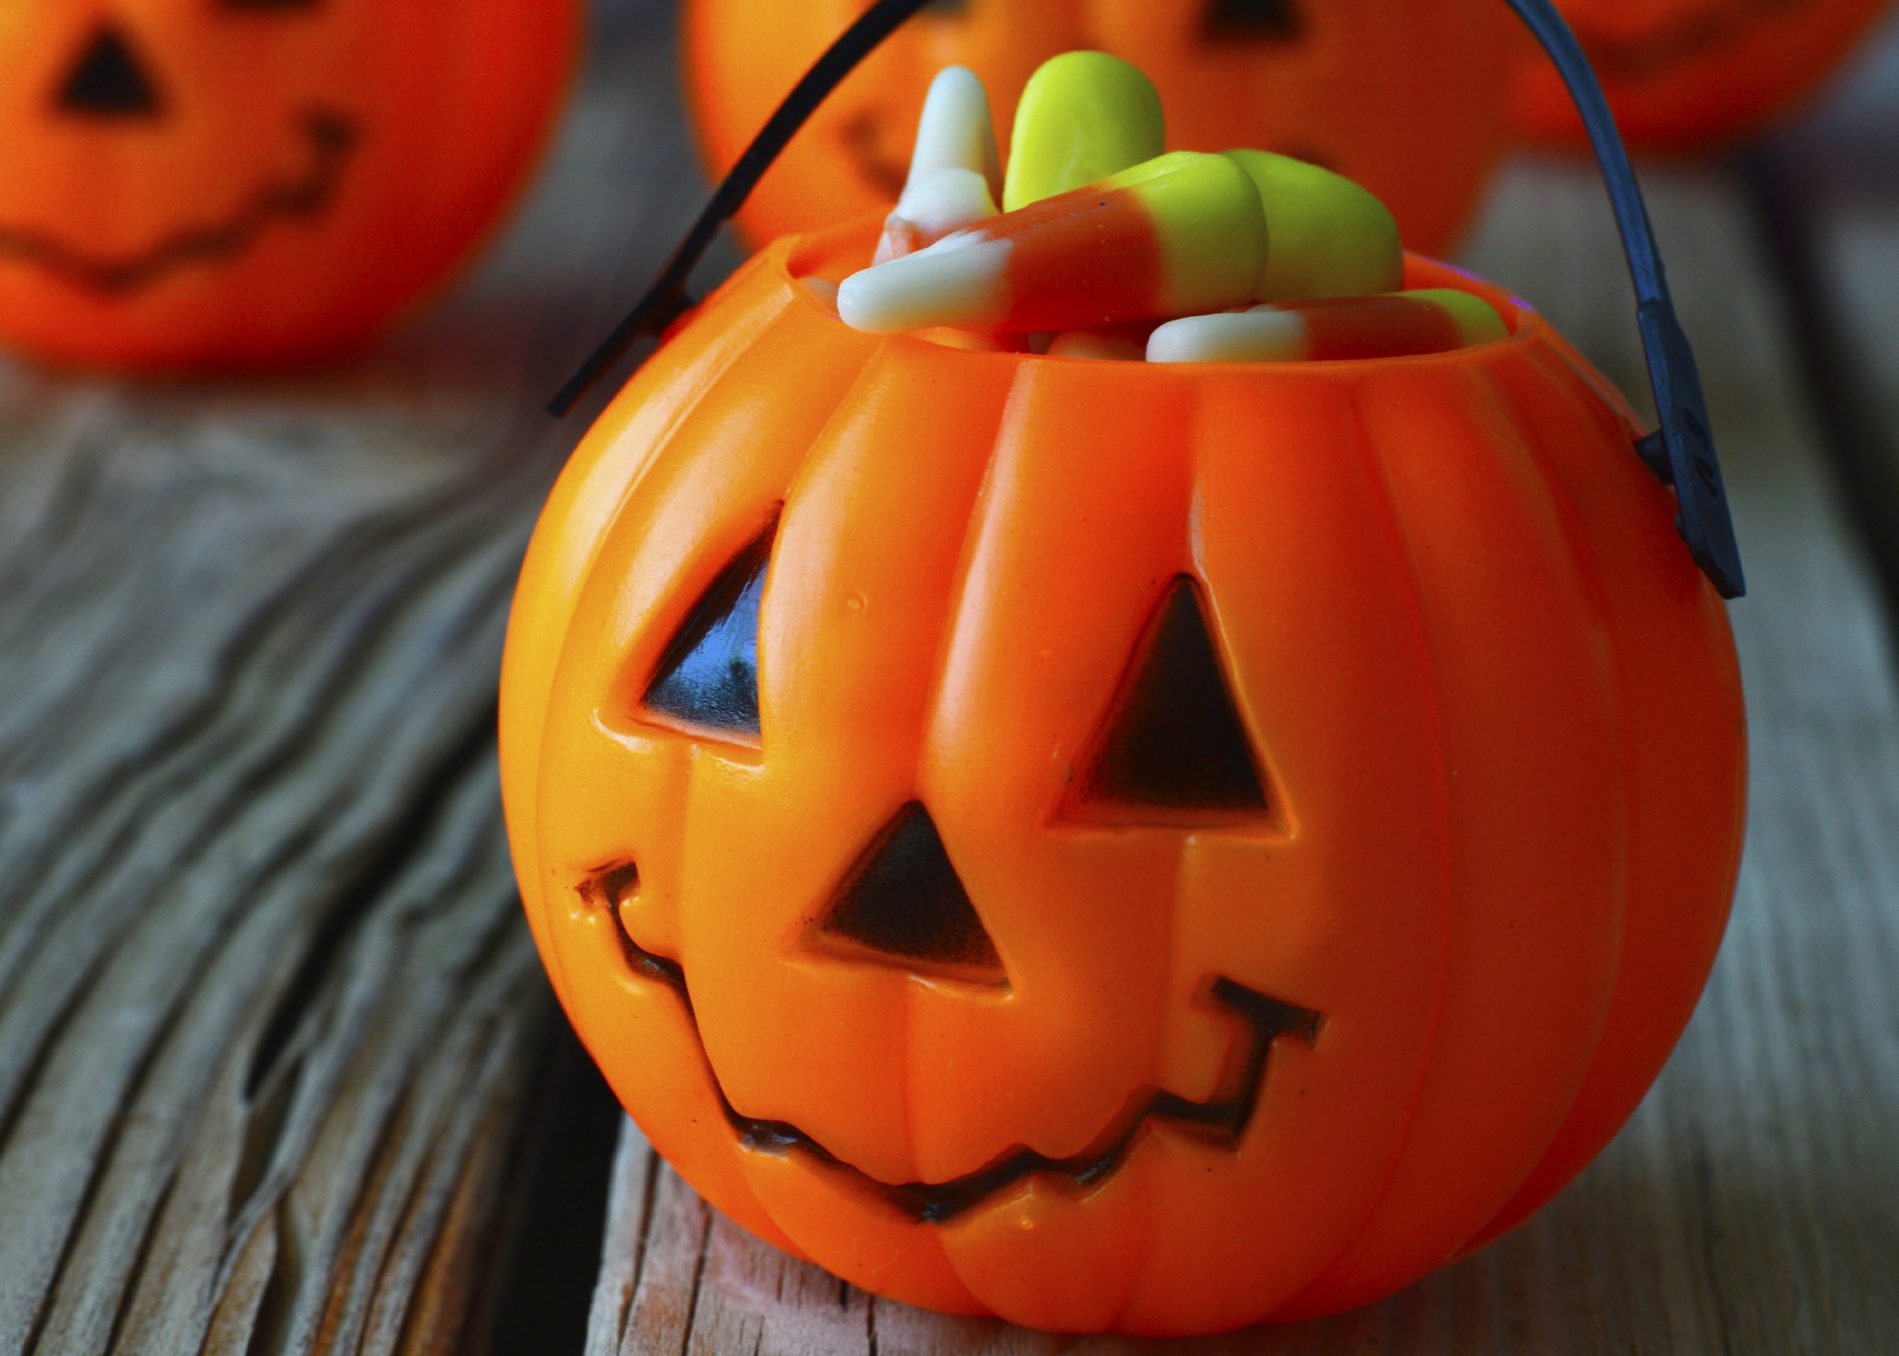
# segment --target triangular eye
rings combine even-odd
[[[761,733],[757,669],[759,617],[772,536],[769,530],[728,565],[699,600],[667,650],[645,692],[644,705],[651,712],[691,728],[719,735],[757,738]]]
[[[1297,0],[1212,0],[1203,25],[1204,39],[1213,42],[1290,42],[1302,37],[1304,27]]]
[[[935,972],[1001,983],[1004,977],[1001,961],[954,867],[931,816],[922,804],[911,802],[879,834],[846,877],[816,929],[820,941],[831,947],[914,971]]]
[[[1177,578],[1142,641],[1104,729],[1069,792],[1064,818],[1201,823],[1228,816],[1264,814],[1270,809],[1264,784],[1214,644],[1195,582]]]

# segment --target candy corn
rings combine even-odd
[[[1009,212],[1093,183],[1161,156],[1165,149],[1165,125],[1160,96],[1146,76],[1131,64],[1101,52],[1077,51],[1058,56],[1041,65],[1025,87],[1017,110],[1002,203]]]
[[[999,335],[994,333],[946,327],[918,331],[917,337],[940,346],[969,352],[1024,353],[1031,351],[1027,335]]]
[[[1259,193],[1249,175],[1228,157],[1183,152],[1165,155],[1085,188],[1037,203],[952,235],[916,253],[887,261],[846,279],[839,292],[839,313],[851,327],[877,334],[946,325],[1018,332],[1093,329],[1129,321],[1202,313],[1251,301],[1267,260],[1267,227]]]
[[[896,211],[887,219],[875,258],[879,264],[916,252],[955,232],[999,215],[985,178],[970,170],[942,167],[907,185]]]
[[[1450,288],[1376,296],[1312,300],[1288,305],[1260,306],[1244,312],[1195,316],[1163,324],[1152,333],[1147,348],[1147,361],[1162,363],[1270,362],[1348,360],[1443,352],[1507,337],[1508,329],[1495,309],[1474,295]]]
[[[927,96],[920,122],[905,190],[888,220],[876,257],[879,263],[916,251],[953,232],[997,215],[996,196],[1001,185],[997,144],[986,92],[979,78],[964,67],[948,67],[938,74]]]
[[[1140,331],[1128,328],[1108,330],[1085,330],[1069,331],[1053,336],[1043,351],[1047,356],[1074,359],[1140,361],[1145,356],[1146,338]]]
[[[1225,153],[1248,174],[1258,188],[1271,232],[1272,249],[1254,296],[1261,301],[1376,295],[1401,288],[1404,262],[1397,224],[1381,200],[1348,178],[1291,157],[1248,149]]]

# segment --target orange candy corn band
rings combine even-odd
[[[888,333],[939,326],[962,326],[1010,332],[1063,331],[1183,315],[1250,301],[1267,257],[1267,226],[1257,190],[1246,173],[1222,156],[1176,152],[1089,187],[1034,203],[948,237],[924,250],[865,269],[843,282],[838,309],[848,324],[870,333]]]

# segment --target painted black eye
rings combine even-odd
[[[1304,25],[1296,0],[1213,0],[1203,24],[1205,38],[1212,42],[1292,42],[1302,37]]]
[[[1207,817],[1265,815],[1270,809],[1266,790],[1208,624],[1195,580],[1177,578],[1142,640],[1103,733],[1078,775],[1069,798],[1069,816],[1080,819],[1144,819],[1157,813],[1167,822],[1204,822]]]
[[[727,566],[699,600],[662,659],[643,699],[648,710],[698,730],[755,739],[761,734],[757,670],[759,616],[772,536],[770,529]]]

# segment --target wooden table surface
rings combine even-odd
[[[501,249],[443,307],[346,368],[258,385],[133,385],[0,367],[0,1354],[379,1352],[1002,1353],[1882,1353],[1899,1351],[1899,711],[1891,641],[1899,604],[1899,103],[1892,55],[1819,117],[1741,163],[1650,171],[1651,202],[1717,419],[1754,593],[1732,610],[1749,691],[1753,775],[1748,849],[1733,926],[1707,997],[1672,1063],[1625,1133],[1568,1193],[1516,1235],[1371,1310],[1313,1326],[1171,1345],[1063,1340],[877,1302],[751,1241],[684,1188],[614,1109],[557,1017],[519,912],[500,827],[492,731],[498,645],[516,565],[540,498],[582,425],[549,423],[539,404],[663,256],[701,194],[679,123],[668,4],[602,5],[586,80],[548,175]],[[1579,164],[1522,163],[1505,176],[1467,260],[1539,304],[1627,390],[1642,386],[1631,310],[1601,192]]]

